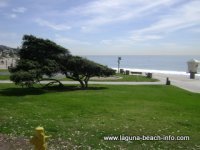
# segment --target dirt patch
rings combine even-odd
[[[32,148],[32,147],[29,142],[29,139],[22,137],[12,137],[7,135],[1,134],[0,135],[0,150],[26,150],[30,149],[31,150]]]
[[[0,133],[0,150],[32,150],[34,149],[33,145],[31,145],[29,141],[30,139],[31,138],[23,137],[16,137],[3,134]],[[48,146],[48,150],[63,150],[78,149],[78,147],[71,144],[69,142],[62,139],[49,139],[47,144]]]

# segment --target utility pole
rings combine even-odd
[[[120,73],[120,69],[119,71],[120,67],[120,62],[122,58],[120,57],[118,57],[118,73]]]
[[[6,58],[6,69],[8,69],[7,60]]]

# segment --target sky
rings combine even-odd
[[[31,34],[40,38],[49,39],[66,48],[74,55],[200,55],[200,0],[56,0],[0,0],[0,45],[4,45],[12,47],[20,47],[22,43],[22,38],[24,34]]]

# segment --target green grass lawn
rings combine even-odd
[[[9,80],[10,79],[9,72],[7,69],[0,69],[0,80]]]
[[[92,79],[89,81],[95,81],[104,82],[108,81],[121,82],[130,82],[128,81],[133,82],[154,82],[159,80],[155,79],[151,79],[146,77],[147,76],[135,75],[127,75],[117,74],[116,76],[120,77],[122,78],[111,80],[113,79],[107,80],[109,79],[101,80],[103,79],[99,80],[98,79],[94,80],[96,79]],[[0,79],[1,80],[10,80],[10,78],[9,74],[4,75],[6,74],[1,75],[0,73]],[[64,79],[60,79],[58,80],[65,81],[74,81],[68,78],[62,78]],[[1,74],[1,72],[8,73],[8,71],[4,70],[3,70],[0,72]]]
[[[8,72],[8,69],[0,69],[0,72]]]
[[[154,82],[159,80],[155,79],[151,78],[153,79],[149,78],[145,77],[147,76],[137,75],[129,75],[118,74],[114,75],[121,78],[116,79],[92,79],[91,77],[90,81],[94,81],[105,82],[113,81],[114,82]],[[73,80],[66,78],[64,78],[60,80],[64,81],[73,81]]]
[[[160,85],[144,86],[132,86],[118,85],[114,86],[104,85],[93,85],[87,90],[81,90],[74,87],[67,88],[60,91],[53,89],[46,90],[39,88],[22,89],[12,84],[0,84],[0,133],[28,137],[33,135],[34,128],[40,125],[45,127],[47,135],[52,135],[52,139],[57,139],[67,141],[71,147],[78,146],[78,149],[89,149],[89,147],[93,149],[168,149],[198,149],[200,146],[200,94],[196,94],[171,86]],[[161,135],[169,135],[173,136],[184,135],[190,136],[190,141],[104,141],[103,137],[109,135]]]
[[[137,75],[128,75],[120,74],[116,74],[116,76],[121,77],[120,79],[116,80],[114,80],[115,81],[121,82],[125,81],[126,82],[130,81],[137,82],[152,82],[159,81],[157,79],[149,78],[145,77],[147,76]],[[109,81],[114,81],[112,80]],[[107,79],[106,81],[108,81]]]
[[[10,76],[8,75],[0,75],[0,80],[10,80]]]

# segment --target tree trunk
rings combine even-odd
[[[85,89],[86,87],[86,86],[82,80],[78,80],[80,83],[81,84],[81,88]]]
[[[78,77],[72,77],[67,75],[67,73],[65,73],[65,76],[70,79],[77,81],[79,81],[82,89],[85,89],[86,87],[86,85],[84,81],[83,81]]]
[[[88,82],[90,78],[91,77],[86,77],[84,81],[85,83],[85,88],[88,88]]]
[[[85,83],[85,88],[88,88],[88,81],[84,81]]]

